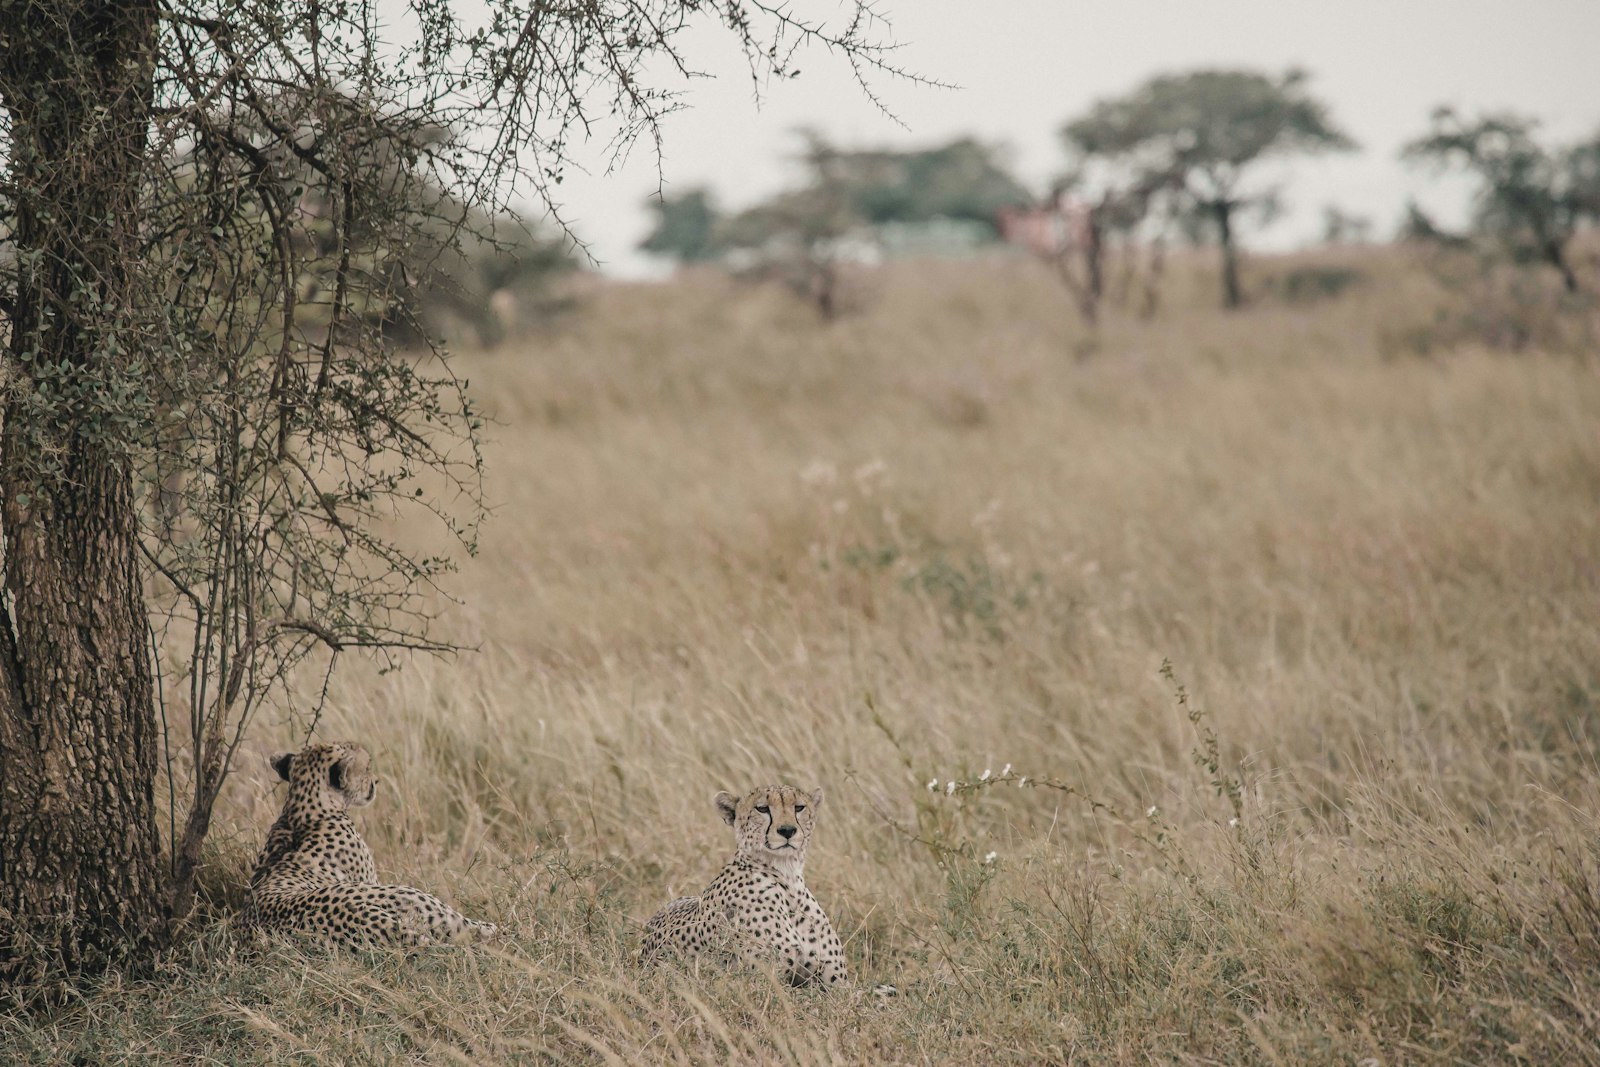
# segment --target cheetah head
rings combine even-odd
[[[377,781],[370,768],[371,756],[362,745],[351,742],[313,744],[296,753],[286,752],[273,757],[271,764],[281,778],[291,783],[286,809],[293,815],[306,815],[330,811],[341,812],[349,808],[369,803],[374,799]]]
[[[734,828],[739,853],[758,857],[770,862],[802,864],[812,834],[816,813],[822,801],[822,789],[817,789],[808,794],[790,786],[771,785],[758,787],[739,798],[726,791],[717,794],[715,802],[724,820]]]

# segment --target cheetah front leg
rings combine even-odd
[[[797,901],[795,921],[796,938],[807,972],[826,986],[849,984],[848,973],[841,942],[830,921],[818,902],[807,891],[801,900]]]

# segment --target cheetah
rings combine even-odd
[[[430,894],[408,886],[379,884],[372,853],[346,812],[348,808],[372,802],[378,779],[371,773],[369,752],[357,743],[312,744],[299,752],[274,756],[270,765],[290,785],[288,797],[253,868],[246,907],[239,918],[246,929],[303,933],[341,944],[419,946],[436,942],[486,938],[495,932],[494,925],[470,920]]]
[[[728,792],[718,792],[714,803],[725,821],[734,828],[738,851],[701,895],[673,900],[646,924],[641,957],[643,966],[670,952],[689,958],[710,955],[722,961],[774,962],[791,985],[817,983],[827,987],[849,982],[842,946],[824,910],[806,887],[803,877],[805,857],[823,795],[820,788],[807,795],[792,786],[760,786],[740,798]]]

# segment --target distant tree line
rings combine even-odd
[[[1068,165],[1041,199],[1008,172],[997,147],[968,138],[920,150],[843,150],[810,133],[801,156],[803,184],[742,211],[726,214],[703,187],[648,202],[657,222],[641,248],[683,263],[717,263],[741,272],[781,277],[813,300],[825,317],[837,313],[842,262],[904,249],[971,248],[1003,240],[1029,248],[1053,265],[1086,321],[1096,322],[1107,296],[1138,294],[1142,314],[1155,312],[1169,234],[1218,248],[1221,303],[1231,310],[1247,301],[1241,270],[1243,233],[1274,220],[1283,211],[1283,190],[1267,179],[1265,163],[1358,147],[1309,89],[1307,73],[1294,68],[1276,76],[1244,70],[1206,70],[1154,77],[1125,95],[1101,100],[1059,130]],[[1548,266],[1570,294],[1584,288],[1570,248],[1576,234],[1600,221],[1600,133],[1567,147],[1542,143],[1534,120],[1509,114],[1468,119],[1444,108],[1433,115],[1431,130],[1405,148],[1405,158],[1464,171],[1476,179],[1475,208],[1468,232],[1449,235],[1413,204],[1401,235],[1469,248],[1512,262]],[[1323,211],[1323,234],[1329,244],[1370,239],[1371,222],[1329,205]],[[924,236],[921,244],[905,240],[908,232]]]
[[[748,274],[780,279],[813,302],[825,318],[838,312],[841,265],[865,246],[879,247],[897,233],[902,242],[967,247],[998,241],[998,216],[1004,208],[1030,204],[1033,195],[1005,169],[995,148],[969,138],[924,150],[843,151],[813,132],[805,132],[799,157],[805,184],[737,213],[725,214],[703,187],[648,202],[657,222],[640,247],[684,263],[720,262]]]

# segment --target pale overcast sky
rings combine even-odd
[[[854,84],[847,66],[820,53],[800,57],[801,77],[771,87],[758,110],[746,70],[726,34],[708,28],[687,39],[691,61],[718,77],[690,84],[684,110],[667,119],[661,177],[669,192],[706,184],[727,208],[740,208],[796,181],[794,129],[811,126],[846,147],[927,145],[970,134],[1009,147],[1011,163],[1022,180],[1041,188],[1063,165],[1056,130],[1100,97],[1124,93],[1152,74],[1233,65],[1275,73],[1296,65],[1312,73],[1311,91],[1326,101],[1335,120],[1363,146],[1358,153],[1321,157],[1283,172],[1290,212],[1255,244],[1285,248],[1315,237],[1325,203],[1373,217],[1381,235],[1391,231],[1409,194],[1446,211],[1459,207],[1459,196],[1395,159],[1400,144],[1424,130],[1431,108],[1445,102],[1466,110],[1509,109],[1539,117],[1553,137],[1574,137],[1600,127],[1600,0],[970,0],[882,0],[905,66],[961,88],[939,89],[880,79],[876,87],[909,130],[876,111]],[[640,144],[623,166],[606,175],[593,155],[591,174],[570,173],[561,190],[564,209],[605,270],[622,276],[650,273],[651,262],[634,250],[650,223],[642,202],[657,187],[657,162],[650,146]],[[849,6],[833,0],[792,0],[792,10],[809,17],[833,17]]]

